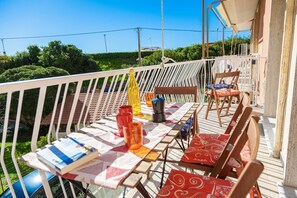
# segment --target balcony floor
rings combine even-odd
[[[283,166],[280,160],[269,156],[269,150],[267,144],[267,140],[264,135],[263,130],[261,130],[260,145],[258,153],[258,159],[263,163],[265,168],[264,171],[258,180],[261,192],[264,197],[274,198],[281,197],[286,197],[280,195],[279,192],[278,184],[283,181]],[[199,114],[199,127],[201,132],[208,133],[224,133],[225,129],[227,126],[232,116],[233,115],[226,116],[222,116],[223,127],[221,129],[219,126],[215,111],[210,111],[208,120],[204,119],[206,107],[204,106]],[[155,197],[157,192],[159,191],[159,186],[161,177],[159,173],[151,172],[149,181],[144,175],[142,181],[145,187],[151,196],[151,197]],[[168,158],[171,160],[178,160],[182,157],[182,153],[180,149],[170,149]],[[125,193],[125,197],[128,198],[142,197],[136,189],[127,189]],[[115,191],[111,192],[104,190],[104,193],[99,190],[97,195],[99,196],[104,194],[105,196],[111,193],[115,196],[120,195],[117,197],[123,197],[122,188]],[[177,164],[167,163],[166,167],[166,171],[170,172],[171,169],[175,169],[186,170],[178,166]],[[162,162],[156,162],[153,166],[153,170],[161,171],[162,167]],[[259,114],[261,114],[261,110],[255,108],[254,111]],[[172,146],[178,147],[174,141]],[[233,107],[230,112],[233,113],[235,108]],[[204,174],[201,172],[197,171],[196,174]],[[167,174],[165,174],[165,182],[167,177]]]

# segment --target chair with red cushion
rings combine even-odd
[[[211,176],[216,176],[220,174],[226,177],[227,176],[237,177],[236,173],[234,172],[232,167],[227,164],[224,170],[221,169],[222,166],[231,159],[242,160],[244,164],[249,160],[256,158],[259,146],[260,138],[260,133],[258,123],[257,123],[259,119],[256,117],[252,117],[249,122],[249,124],[245,126],[242,132],[242,125],[245,125],[245,122],[242,122],[242,118],[238,123],[232,134],[229,138],[227,143],[224,145],[215,144],[217,145],[215,146],[205,144],[205,147],[196,147],[192,145],[186,150],[179,163],[179,165],[189,168],[201,170],[207,173],[211,172]],[[251,114],[251,107],[246,107],[241,118],[247,116]],[[256,189],[259,196],[261,195],[258,189]]]
[[[218,198],[223,197],[237,198],[246,197],[253,187],[264,168],[263,164],[257,160],[251,159],[245,166],[242,171],[241,171],[237,181],[235,182],[223,179],[212,177],[203,176],[182,171],[174,170],[171,171],[165,184],[158,193],[156,197],[158,198],[167,197],[165,198],[174,197],[194,197],[205,198],[214,197]],[[241,168],[242,164],[238,163]]]
[[[179,165],[183,166],[188,168],[197,169],[208,172],[212,172],[214,167],[223,162],[230,152],[230,147],[234,147],[237,143],[239,138],[245,133],[249,138],[242,144],[238,145],[239,152],[244,149],[244,152],[247,156],[247,150],[251,151],[249,155],[255,158],[257,154],[259,143],[260,136],[259,133],[259,127],[256,122],[255,118],[249,119],[252,112],[252,107],[246,107],[235,128],[232,134],[228,138],[226,142],[215,139],[211,141],[207,142],[203,142],[203,144],[195,144],[191,143],[188,149],[187,148],[179,163]],[[249,122],[249,126],[246,125],[247,120],[251,120]],[[245,148],[246,141],[247,143],[249,149]]]
[[[233,98],[234,97],[235,97],[239,98],[240,94],[237,83],[239,78],[240,72],[241,71],[234,71],[232,72],[216,73],[213,82],[212,89],[209,90],[205,92],[206,97],[207,96],[208,100],[208,104],[206,112],[205,119],[207,119],[209,111],[216,110],[219,122],[220,127],[222,127],[222,124],[220,116],[222,109],[226,108],[226,115],[227,115],[231,106],[231,102]],[[222,79],[231,81],[228,88],[216,88],[216,82],[218,81],[222,82]],[[225,103],[226,100],[228,103],[227,107],[224,107]],[[216,107],[212,108],[214,102]]]
[[[243,109],[249,106],[250,102],[250,98],[248,93],[243,93],[240,101],[231,119],[229,124],[224,133],[225,134],[219,134],[199,133],[195,134],[190,144],[190,146],[200,147],[204,148],[206,147],[210,147],[213,145],[217,145],[221,148],[223,149],[229,138],[232,131],[236,126],[238,122],[238,118],[240,118],[243,112]],[[246,121],[249,117],[245,117]]]

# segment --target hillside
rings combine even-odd
[[[132,66],[134,66],[138,64],[137,60],[138,58],[138,52],[114,52],[110,53],[102,53],[92,54],[88,54],[92,59],[96,61],[97,64],[103,71],[110,70],[125,68]],[[143,58],[152,54],[153,54],[154,51],[144,51],[146,52],[141,52],[142,58]]]

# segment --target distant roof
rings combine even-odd
[[[154,51],[162,49],[159,47],[153,46],[151,47],[142,47],[141,50],[144,51]]]
[[[74,94],[69,94],[71,95],[66,96],[63,113],[62,114],[61,124],[67,124],[69,119],[72,106],[74,97]],[[84,102],[86,99],[86,93],[80,93],[78,101],[72,123],[77,124],[79,120],[80,116],[82,112]],[[90,105],[89,111],[87,115],[86,121],[88,122],[92,120],[95,110],[97,102],[99,98],[100,93],[96,92],[98,93],[94,93],[94,95]],[[100,119],[100,114],[103,108],[103,105],[107,95],[107,93],[104,93],[99,108],[98,113],[96,117],[96,120]],[[53,113],[52,111],[51,113],[46,116],[42,121],[41,124],[44,125],[50,125]],[[59,116],[61,108],[61,104],[60,102],[57,106],[56,113],[54,121],[54,125],[58,123]],[[87,106],[91,97],[91,92],[88,96],[84,110],[84,111],[82,115],[81,122],[82,122],[86,114],[87,108]],[[114,101],[116,96],[116,92],[114,92],[111,101]],[[121,93],[120,95],[119,93],[119,100],[122,96]],[[119,108],[116,104],[115,109]],[[111,112],[111,107],[109,110],[110,114]]]

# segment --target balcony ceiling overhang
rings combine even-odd
[[[252,26],[252,23],[254,19],[258,3],[259,0],[224,0],[226,1],[221,1],[221,2],[216,8],[229,27],[232,26],[233,31],[236,32],[250,30]]]

